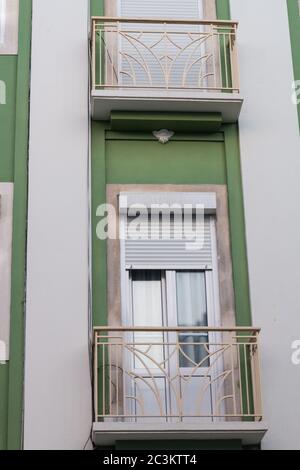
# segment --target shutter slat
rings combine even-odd
[[[127,267],[143,268],[146,264],[149,268],[170,269],[175,266],[178,268],[182,267],[187,268],[212,268],[212,245],[211,222],[211,216],[205,216],[204,221],[204,242],[201,249],[187,249],[187,243],[194,247],[195,243],[193,240],[177,240],[172,239],[166,240],[162,239],[156,240],[151,239],[146,240],[144,239],[140,240],[130,239],[130,228],[128,231],[128,226],[133,218],[127,218],[127,224],[125,246],[125,263]],[[169,233],[167,229],[163,227],[163,220],[161,220],[158,229],[160,236],[165,232]],[[171,233],[173,233],[174,227],[171,220]],[[144,230],[142,234],[144,236],[149,232]]]
[[[157,18],[188,19],[198,19],[202,17],[201,12],[202,0],[130,0],[121,0],[120,4],[121,8],[120,15],[126,17],[145,17]]]

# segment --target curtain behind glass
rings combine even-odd
[[[137,270],[132,272],[132,295],[133,325],[144,327],[158,327],[163,326],[162,291],[161,280],[161,272],[152,270]],[[135,345],[141,353],[135,358],[135,367],[142,368],[146,366],[151,369],[156,368],[163,360],[163,333],[147,331],[143,332],[134,333],[134,341]],[[142,360],[137,360],[138,356]]]
[[[177,314],[178,326],[189,327],[187,326],[200,327],[208,326],[207,311],[205,272],[176,272],[177,301]],[[208,353],[206,344],[208,341],[208,333],[192,333],[184,333],[179,335],[179,340],[181,344],[182,352],[179,359],[180,367],[192,367],[196,364],[200,364],[204,367],[208,367],[208,361],[205,359]]]

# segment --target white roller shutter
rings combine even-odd
[[[195,246],[195,241],[191,239],[189,230],[183,233],[189,237],[180,239],[178,237],[178,233],[182,233],[182,225],[179,218],[172,218],[170,224],[165,225],[165,220],[161,216],[159,221],[151,222],[148,218],[148,224],[141,225],[139,231],[141,238],[134,237],[131,225],[133,218],[123,215],[126,222],[124,248],[125,265],[127,269],[212,269],[212,240],[214,227],[213,220],[213,216],[205,216],[200,223],[203,230],[199,239],[200,243]],[[196,225],[196,221],[194,216],[190,229],[195,233]]]
[[[132,31],[120,38],[119,47],[121,55],[119,64],[120,74],[119,80],[123,86],[147,87],[196,88],[206,85],[206,65],[205,58],[199,62],[199,57],[205,56],[205,47],[198,35],[202,31],[202,27],[198,25],[178,25],[174,24],[166,25],[145,24],[133,25],[127,23],[122,25],[121,29]],[[130,18],[185,19],[193,19],[197,20],[203,18],[203,11],[202,0],[119,0],[119,16]],[[162,28],[168,31],[169,37],[164,39],[161,34]],[[139,31],[144,31],[141,37]],[[187,63],[189,65],[187,74]],[[151,29],[151,33],[146,32]],[[189,35],[194,32],[194,36]]]
[[[199,19],[203,18],[202,7],[202,0],[119,0],[120,16],[137,18],[142,17],[160,18],[183,19]]]

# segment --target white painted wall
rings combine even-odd
[[[29,174],[28,254],[26,324],[25,403],[25,419],[24,440],[26,449],[82,449],[89,435],[91,424],[91,392],[88,356],[88,198],[87,175],[88,149],[88,47],[87,38],[88,16],[88,0],[33,0],[33,24]]]
[[[296,107],[291,100],[293,74],[287,12],[285,0],[231,0],[231,16],[240,22],[238,37],[239,41],[242,92],[246,98],[240,121],[242,170],[243,176],[253,318],[254,325],[262,327],[262,349],[263,383],[265,416],[270,427],[263,443],[265,449],[300,449],[300,368],[291,364],[291,342],[300,338],[300,219],[299,215],[300,197],[300,140]]]

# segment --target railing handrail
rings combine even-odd
[[[234,26],[237,28],[239,23],[238,21],[220,20],[205,20],[185,19],[179,20],[181,19],[161,18],[152,18],[120,17],[93,16],[91,19],[93,23],[97,21],[105,22],[109,23],[110,22],[135,23],[144,23],[166,24],[164,23],[171,24],[188,24],[205,25],[228,26]]]
[[[246,332],[255,334],[256,333],[260,333],[261,328],[253,327],[241,327],[237,326],[231,327],[177,327],[145,327],[139,326],[135,327],[123,326],[109,326],[97,326],[93,328],[94,332],[101,331],[130,332],[143,332],[147,331],[152,332],[203,332],[207,333],[212,332]]]

